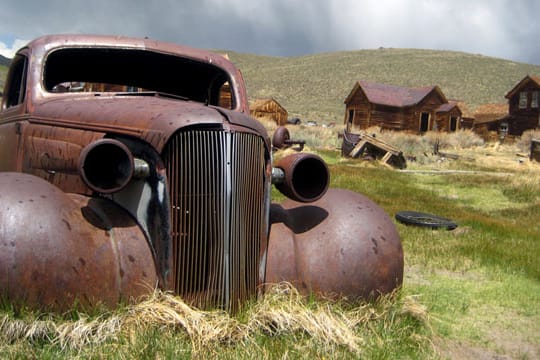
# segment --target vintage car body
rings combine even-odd
[[[351,192],[328,190],[329,170],[318,156],[298,152],[272,165],[272,148],[266,129],[249,116],[247,96],[241,74],[231,62],[218,54],[153,40],[106,36],[58,35],[38,38],[20,50],[12,61],[5,88],[0,115],[0,293],[11,302],[62,310],[76,303],[86,306],[101,303],[111,306],[146,294],[158,287],[175,293],[200,308],[218,307],[234,311],[239,305],[263,291],[265,282],[290,281],[303,290],[363,297],[389,292],[402,283],[403,257],[399,235],[382,210],[364,223],[365,212],[336,218],[328,214],[376,208],[369,200]],[[272,183],[296,203],[280,206],[271,203],[270,193]],[[294,242],[311,242],[311,250],[302,253]],[[324,202],[306,207],[302,204],[320,200]],[[289,263],[282,254],[292,257]]]

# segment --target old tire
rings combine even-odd
[[[434,229],[438,229],[443,228],[449,230],[455,229],[458,225],[453,221],[447,218],[442,217],[435,215],[421,212],[413,211],[401,211],[395,214],[395,218],[400,222],[407,225],[413,225],[422,227],[426,227]]]

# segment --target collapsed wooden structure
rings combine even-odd
[[[342,156],[347,157],[357,158],[361,157],[367,159],[377,159],[383,164],[402,169],[406,167],[406,161],[402,151],[376,138],[377,137],[366,134],[356,134],[345,131],[343,135],[342,148]]]

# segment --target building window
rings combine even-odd
[[[534,108],[538,108],[539,106],[539,91],[534,91],[532,92],[531,107]]]
[[[519,107],[520,109],[524,109],[527,108],[527,92],[523,91],[519,93]]]

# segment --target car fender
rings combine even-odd
[[[158,281],[156,269],[151,249],[143,233],[133,218],[110,200],[65,193],[55,186],[40,178],[29,174],[2,172],[0,176],[0,291],[4,297],[16,304],[22,304],[34,307],[61,310],[68,309],[76,303],[83,306],[93,306],[99,303],[112,307],[124,300],[128,301],[153,291]]]
[[[329,189],[321,199],[309,204],[304,204],[289,200],[280,205],[272,204],[271,225],[265,280],[267,284],[278,283],[284,281],[290,282],[304,294],[316,293],[329,297],[346,297],[350,299],[371,299],[390,292],[401,286],[403,278],[403,252],[400,238],[395,225],[383,209],[363,195],[343,189]]]

